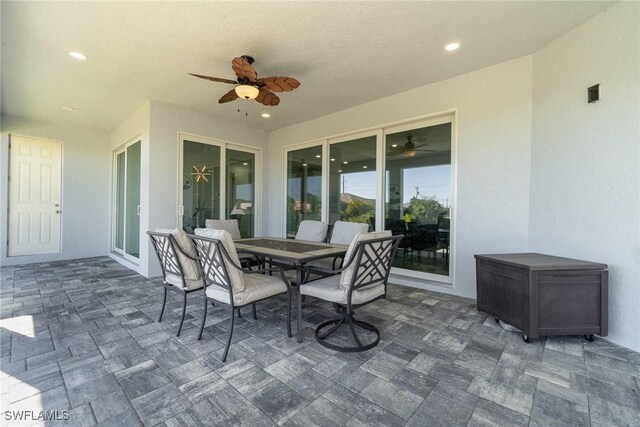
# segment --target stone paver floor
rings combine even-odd
[[[224,306],[210,306],[203,341],[195,340],[204,305],[201,292],[189,296],[185,326],[180,337],[175,337],[181,309],[181,295],[171,292],[162,324],[157,322],[163,290],[157,279],[151,281],[128,270],[107,257],[1,268],[0,370],[3,411],[69,411],[68,421],[8,421],[6,412],[2,413],[1,425],[75,425],[149,426],[234,425],[340,426],[573,425],[587,426],[640,425],[640,354],[599,339],[589,343],[581,337],[554,337],[525,344],[519,334],[504,331],[487,315],[477,311],[472,300],[390,284],[387,298],[359,310],[357,316],[378,326],[382,333],[381,345],[365,353],[335,353],[315,343],[313,326],[333,316],[332,305],[308,298],[303,307],[305,341],[301,344],[285,336],[284,298],[258,304],[258,321],[252,319],[250,306],[244,309],[242,319],[237,319],[234,340],[226,363],[219,362],[227,332],[228,313]]]

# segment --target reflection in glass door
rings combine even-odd
[[[450,212],[452,197],[451,165],[452,127],[449,123],[420,128],[387,133],[385,143],[386,161],[385,228],[395,235],[404,235],[393,264],[394,267],[449,277],[450,229]]]
[[[254,236],[255,211],[255,179],[256,157],[255,153],[230,149],[226,149],[226,215],[227,219],[235,219],[238,221],[241,235],[244,238]]]
[[[376,196],[377,188],[376,163],[376,135],[330,144],[329,155],[330,159],[329,176],[329,223],[333,224],[338,220],[343,221],[364,223],[368,224],[371,230],[375,229]]]
[[[322,196],[322,145],[290,151],[287,154],[287,196],[286,231],[287,237],[294,237],[302,220],[321,220]]]
[[[141,155],[141,142],[139,141],[115,151],[114,173],[115,179],[115,191],[113,250],[125,256],[130,256],[134,258],[139,258],[140,228],[140,177]]]
[[[182,225],[187,233],[192,233],[195,228],[204,228],[206,219],[220,219],[221,187],[221,146],[189,141],[185,140],[183,144],[183,177],[182,182],[183,200],[182,204],[183,208]]]

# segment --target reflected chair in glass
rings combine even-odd
[[[187,294],[197,291],[203,287],[203,282],[201,278],[195,250],[186,234],[183,230],[160,230],[147,232],[151,240],[162,270],[164,290],[163,302],[158,322],[161,322],[166,304],[168,290],[177,291],[183,293],[183,306],[181,319],[177,334],[179,337],[185,319],[187,299]]]
[[[300,310],[303,296],[315,297],[333,303],[339,316],[321,323],[315,328],[315,336],[318,343],[333,350],[344,352],[356,352],[368,350],[376,346],[380,340],[380,333],[374,325],[354,318],[354,310],[378,300],[386,297],[387,284],[392,261],[402,236],[391,236],[391,231],[376,233],[361,233],[352,242],[347,253],[344,266],[336,270],[319,272],[323,274],[330,274],[330,276],[300,286],[300,291],[298,295],[298,306]],[[345,346],[327,341],[330,336],[339,330],[341,326],[348,326],[356,346]],[[376,338],[364,344],[356,331],[356,327],[374,334]],[[313,269],[308,269],[313,273]]]
[[[229,332],[224,352],[221,360],[225,362],[232,338],[234,325],[234,310],[253,303],[255,319],[255,303],[283,294],[287,296],[286,322],[288,338],[292,336],[291,329],[291,288],[285,277],[281,267],[275,267],[257,270],[248,270],[241,267],[234,243],[229,233],[223,230],[197,229],[196,235],[189,236],[195,245],[201,273],[203,277],[205,298],[203,317],[198,339],[201,340],[207,316],[208,301],[215,301],[229,305],[229,315],[230,321]],[[267,275],[268,272],[277,272],[277,275]]]

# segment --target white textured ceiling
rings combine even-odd
[[[40,120],[67,123],[112,130],[146,100],[161,101],[265,129],[274,129],[314,118],[389,95],[531,53],[608,7],[612,2],[180,2],[2,2],[2,112]],[[283,94],[278,107],[264,107],[253,101],[237,101],[219,106],[216,100],[232,87],[187,76],[188,72],[233,78],[230,59],[241,54],[253,55],[259,76],[284,75],[295,77],[303,84],[297,91]],[[74,60],[66,54],[71,50],[83,51],[89,58],[85,63]],[[463,45],[457,52],[446,52],[442,46],[454,39]],[[61,111],[62,105],[75,107],[74,114]],[[271,120],[259,116],[263,111],[271,112]]]

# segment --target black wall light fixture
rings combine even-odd
[[[599,83],[588,88],[588,103],[594,103],[599,100]]]

